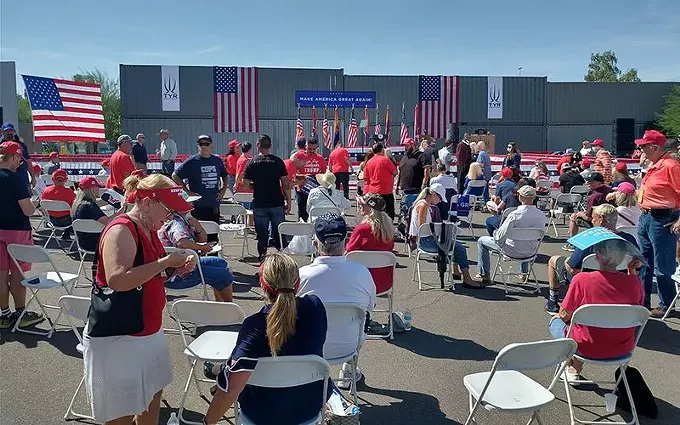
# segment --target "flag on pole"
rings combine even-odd
[[[339,113],[338,108],[336,105],[334,112],[334,128],[333,145],[337,144],[340,140],[340,134]]]
[[[356,120],[354,116],[354,107],[352,107],[351,118],[348,132],[347,143],[347,147],[357,147],[358,132]]]
[[[312,128],[311,135],[312,139],[317,140],[318,140],[318,130],[316,118],[316,110],[315,106],[312,106]]]
[[[324,115],[322,127],[322,133],[324,145],[326,148],[331,149],[331,141],[330,134],[329,125],[327,117],[327,106],[324,106]]]
[[[457,122],[458,84],[459,76],[421,76],[419,78],[419,90],[420,124],[429,135],[435,138],[444,138],[449,124]]]
[[[259,132],[258,99],[258,67],[213,67],[214,115],[214,129],[215,133],[234,132]]]
[[[417,140],[421,132],[419,104],[418,103],[415,105],[414,112],[414,129],[413,138]]]
[[[381,133],[381,126],[379,120],[379,104],[376,104],[376,121],[374,134],[376,135]]]
[[[364,146],[370,145],[369,144],[369,116],[368,108],[369,107],[365,106],[364,111],[364,120],[366,121],[366,125],[364,128]]]
[[[305,137],[304,132],[304,128],[300,115],[300,107],[298,104],[298,111],[296,125],[296,141],[300,139],[304,139]]]
[[[385,126],[385,146],[390,146],[390,113],[389,106],[388,104],[386,109]]]
[[[35,142],[68,141],[101,142],[106,140],[100,85],[92,83],[80,82],[23,75],[32,115]]]
[[[406,126],[405,122],[406,118],[405,109],[405,103],[402,103],[402,113],[401,124],[400,139],[400,143],[401,145],[405,144],[406,139],[409,137],[407,124]]]

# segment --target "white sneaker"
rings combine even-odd
[[[349,390],[351,388],[352,378],[352,366],[350,363],[344,362],[342,368],[340,372],[337,384],[338,388],[345,390]],[[357,367],[356,374],[356,382],[358,382],[362,379],[362,375],[361,371]]]
[[[566,367],[563,373],[563,377],[565,377],[567,382],[568,383],[572,386],[576,386],[581,384],[579,382],[582,378],[578,372],[572,367]]]

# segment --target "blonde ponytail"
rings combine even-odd
[[[276,356],[283,346],[295,333],[297,316],[296,293],[299,282],[299,271],[297,263],[288,255],[280,253],[272,253],[267,256],[262,264],[260,276],[265,293],[273,305],[266,318],[266,332],[268,343],[272,356]]]

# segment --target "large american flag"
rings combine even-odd
[[[351,118],[348,133],[347,142],[347,147],[357,147],[358,135],[357,133],[358,131],[356,120],[354,116],[354,110],[352,109]]]
[[[23,78],[32,112],[34,135],[35,142],[68,141],[100,142],[105,141],[105,130],[102,106],[100,85],[91,83],[81,82],[23,75]]]
[[[419,96],[420,118],[419,123],[422,127],[422,131],[435,138],[444,138],[449,124],[457,122],[458,96],[458,88],[459,76],[420,76],[419,78]]]
[[[214,129],[215,133],[232,132],[259,132],[258,91],[258,67],[213,67],[214,89]]]

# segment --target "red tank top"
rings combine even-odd
[[[144,336],[153,334],[159,331],[162,325],[162,317],[163,311],[166,301],[164,283],[164,279],[159,274],[142,285],[143,295],[143,307],[144,331],[132,335],[135,336]],[[103,241],[105,235],[110,228],[117,225],[126,225],[135,239],[141,241],[141,245],[144,264],[156,261],[165,255],[165,250],[156,233],[153,231],[150,239],[144,232],[137,232],[138,228],[126,214],[122,214],[110,222],[103,231],[100,240]],[[96,276],[96,283],[99,288],[107,286],[104,264],[102,260],[102,249],[103,243],[99,245],[99,258]]]

